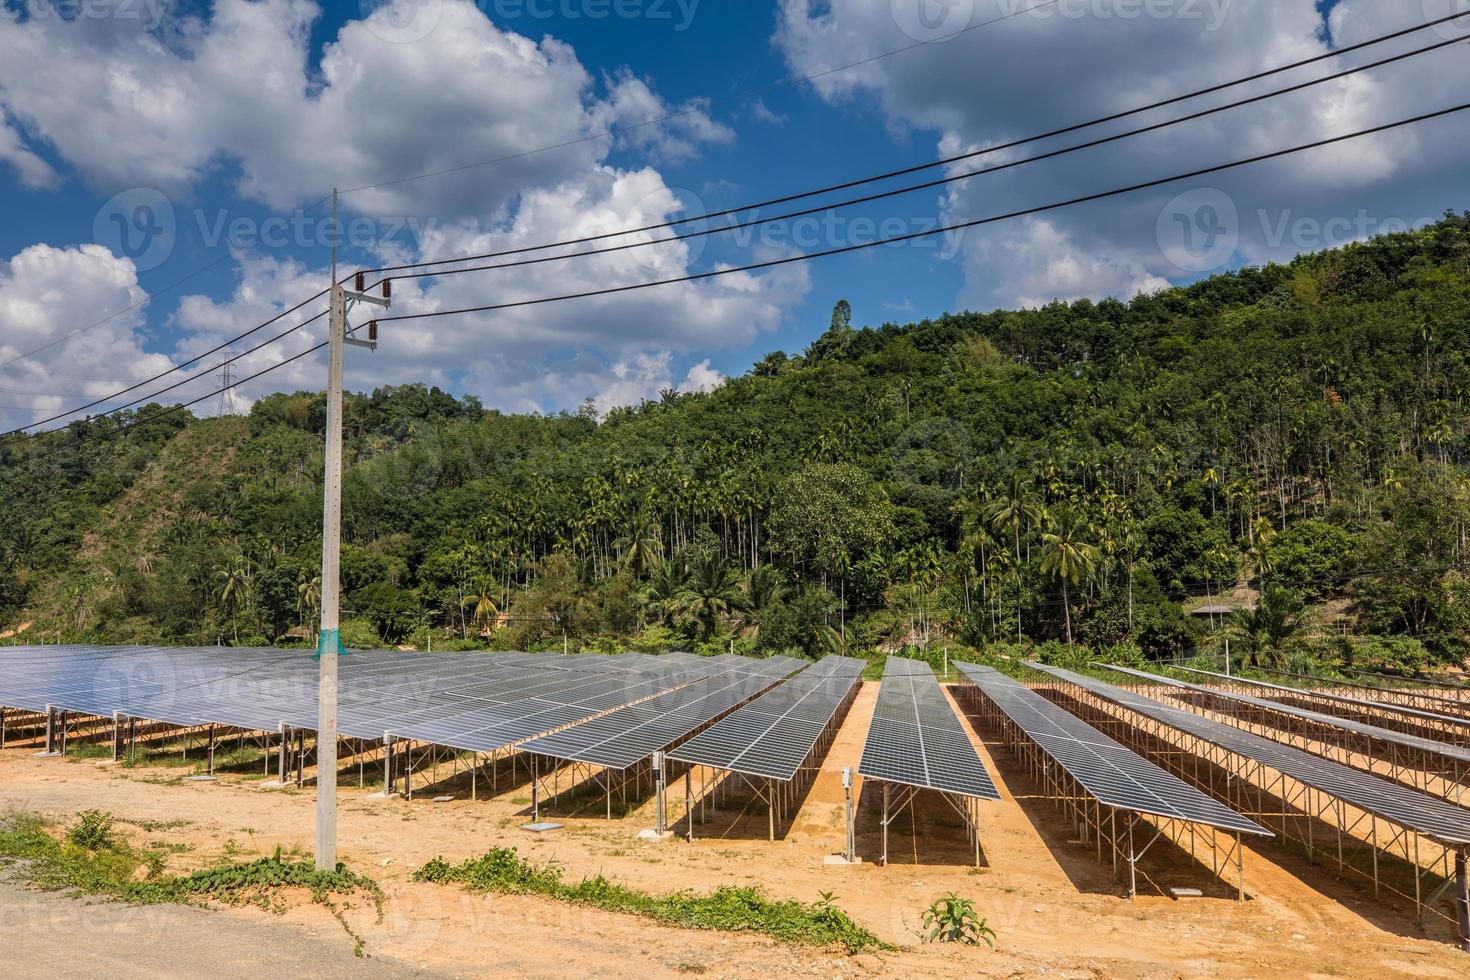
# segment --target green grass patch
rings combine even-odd
[[[372,903],[381,921],[383,893],[375,881],[339,866],[335,871],[318,871],[311,862],[282,857],[279,848],[273,856],[242,862],[226,862],[185,876],[165,873],[165,857],[173,849],[161,844],[138,848],[115,835],[112,816],[102,811],[86,811],[61,837],[51,833],[45,821],[33,814],[14,812],[0,815],[0,861],[14,865],[23,878],[38,888],[105,897],[134,904],[203,904],[211,902],[234,906],[254,905],[272,911],[284,911],[283,892],[293,889],[305,889],[313,901],[329,909],[357,943],[360,954],[363,940],[349,927],[342,910],[351,899],[361,897]]]
[[[474,891],[534,895],[613,912],[630,913],[684,928],[760,933],[788,943],[815,946],[841,946],[851,951],[894,948],[856,923],[826,894],[816,903],[771,899],[757,889],[725,886],[703,895],[686,892],[656,895],[610,882],[600,874],[574,883],[566,882],[558,864],[536,865],[524,859],[512,848],[495,848],[482,857],[453,866],[438,857],[414,872],[417,881],[460,884]]]

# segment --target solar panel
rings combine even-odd
[[[1245,833],[1271,836],[1271,832],[1155,765],[1020,683],[987,666],[958,662],[955,667],[1046,754],[1103,806]]]
[[[1430,722],[1470,728],[1470,719],[1379,701],[1319,691],[1313,691],[1242,677],[1181,667],[1177,669],[1192,673],[1251,686],[1292,696],[1314,698],[1370,711],[1395,714],[1424,720]]]
[[[835,715],[859,684],[865,661],[831,655],[731,714],[669,755],[674,760],[786,781],[792,780]]]
[[[339,680],[339,732],[348,737],[378,739],[388,730],[396,737],[479,751],[497,750],[706,678],[728,675],[763,677],[785,670],[790,658],[759,660],[625,654],[612,656],[508,653],[419,653],[392,651],[355,651],[343,662]],[[273,732],[281,724],[310,732],[317,724],[317,663],[305,652],[260,648],[78,646],[0,647],[0,705],[40,712],[47,707],[102,716],[120,712],[126,716],[188,726],[212,723]]]
[[[930,666],[907,658],[888,658],[858,772],[865,777],[923,789],[930,789],[983,799],[999,800],[999,793],[954,710],[940,688]]]
[[[738,667],[725,674],[703,679],[634,705],[618,709],[559,732],[530,741],[520,747],[523,752],[598,765],[610,769],[627,769],[658,751],[665,750],[775,684],[781,677],[779,664],[771,664],[761,671],[748,672]]]
[[[1450,846],[1470,844],[1470,811],[1397,783],[1368,774],[1217,721],[1075,672],[1027,661],[1027,666],[1075,685],[1107,701],[1272,768],[1305,785],[1311,786],[1352,806],[1425,835]]]
[[[1106,665],[1111,670],[1183,690],[1193,691],[1335,728],[1376,740],[1394,744],[1461,762],[1470,763],[1470,749],[1399,732],[1336,716],[1297,707],[1290,704],[1196,684],[1136,669],[1113,665]]]

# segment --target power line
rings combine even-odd
[[[687,108],[642,121],[523,151],[434,171],[425,172],[352,187],[339,191],[343,195],[468,171],[642,129],[702,111],[698,105]],[[851,63],[834,67],[805,76],[780,80],[756,91],[756,96],[868,64],[978,30],[1056,4],[1061,0],[1043,0],[1037,3],[929,40],[923,40]],[[0,363],[0,367],[34,356],[131,311],[142,307],[153,299],[186,283],[244,250],[245,245],[229,247],[224,255],[189,274],[159,289],[146,298],[81,327],[61,337]],[[330,199],[328,194],[302,210],[302,215],[312,212]]]
[[[363,269],[366,274],[430,267],[456,262],[509,256],[558,247],[586,244],[620,236],[658,230],[729,215],[744,211],[779,205],[939,167],[983,155],[992,154],[1143,113],[1338,57],[1409,35],[1470,14],[1465,11],[1409,28],[1372,38],[1356,44],[1144,105],[976,150],[815,189],[659,223],[543,244],[437,260]],[[1429,46],[1404,55],[1363,66],[1363,70],[1456,43],[1459,39]],[[1323,78],[1307,84],[1332,80],[1349,72]],[[1297,89],[1284,89],[1278,95]]]
[[[378,322],[413,320],[529,306],[602,295],[622,293],[650,287],[717,277],[738,272],[772,267],[901,242],[1095,201],[1286,156],[1450,115],[1470,108],[1470,102],[1365,129],[1197,170],[1048,204],[978,219],[949,226],[839,248],[691,275],[551,297],[475,307],[378,318]],[[219,391],[212,391],[202,397],[102,434],[102,438],[183,409],[217,395]],[[235,382],[236,386],[255,379],[326,346],[325,342]]]
[[[118,427],[84,435],[74,441],[57,446],[45,452],[27,456],[25,463],[40,460],[87,443],[111,437],[179,412],[218,396],[221,390],[211,390],[202,396],[137,419]],[[235,379],[229,387],[236,388],[327,347],[329,342],[325,341],[248,376]],[[49,430],[54,433],[64,430]]]
[[[560,246],[582,244],[645,231],[656,230],[798,200],[924,170],[1042,140],[1155,109],[1349,53],[1427,29],[1470,13],[1464,12],[1374,38],[1347,47],[1141,106],[1002,144],[835,185],[672,221],[565,241],[448,259],[363,270],[374,273],[439,266],[450,263],[521,254]],[[476,268],[445,270],[443,274],[506,268],[586,255],[595,255],[728,231],[757,224],[803,216],[834,207],[864,203],[1043,160],[1174,125],[1296,91],[1436,50],[1457,41],[1445,41],[1330,75],[1138,129],[1042,154],[1023,160],[825,206],[759,219],[753,218],[723,227],[610,248]],[[7,436],[63,419],[130,393],[217,352],[296,311],[326,292],[321,291],[273,318],[192,359],[121,390],[59,414],[32,422],[0,435]],[[109,414],[141,403],[179,386],[175,385],[102,413]],[[241,354],[241,358],[287,335],[282,334]],[[422,273],[400,278],[423,277]]]
[[[391,186],[458,173],[626,133],[701,112],[703,107],[695,105],[639,122],[528,150],[441,169],[343,189],[340,193],[345,194]],[[837,66],[804,76],[779,80],[756,90],[753,94],[757,96],[852,69],[979,30],[1024,14],[1055,5],[1061,0],[1044,0],[1030,6],[1018,9],[929,40],[922,40],[850,63]]]
[[[869,203],[1020,167],[1145,134],[1291,93],[1461,43],[1459,39],[1444,41],[1340,72],[1135,129],[1060,148],[1037,155],[855,198],[765,217],[754,216],[716,228],[704,229],[658,238],[589,250],[495,264],[400,273],[393,277],[404,279],[438,277],[478,271],[491,271],[601,255],[726,233],[745,228],[817,214],[837,208]],[[438,265],[468,259],[442,260],[425,265]]]
[[[178,363],[168,369],[119,391],[44,419],[37,420],[0,434],[0,438],[24,434],[28,429],[60,420],[113,400],[168,376],[220,351],[228,349],[231,345],[298,311],[309,303],[325,294],[324,289],[262,323],[190,359]],[[237,360],[296,331],[324,314],[319,314],[254,347],[231,359]],[[126,404],[98,414],[107,415],[152,399],[158,395],[178,387],[184,382],[165,387]],[[220,369],[223,365],[218,363],[202,372],[207,373]],[[185,381],[194,380],[193,376]]]
[[[447,310],[379,317],[378,323],[423,319],[526,307],[570,300],[625,293],[652,287],[711,279],[742,272],[754,271],[915,240],[1096,201],[1274,159],[1426,121],[1470,109],[1470,102],[1358,131],[1166,177],[1028,208],[876,240],[738,266],[658,280],[547,297]]]

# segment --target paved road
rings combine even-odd
[[[178,906],[136,907],[25,889],[0,872],[0,974],[9,980],[60,980],[106,976],[111,980],[134,978],[255,978],[310,977],[322,980],[366,980],[433,976],[389,962],[352,956],[352,942],[343,931],[339,940],[319,939],[284,924],[278,927],[207,910]]]

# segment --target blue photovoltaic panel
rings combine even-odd
[[[619,709],[564,730],[536,739],[519,747],[524,752],[623,770],[651,756],[654,751],[664,751],[778,682],[789,669],[779,661],[760,671],[747,671],[743,665],[733,667],[728,673],[700,680],[643,702]]]
[[[1203,693],[1237,703],[1275,712],[1384,742],[1398,745],[1464,763],[1470,763],[1470,749],[1395,731],[1279,702],[1200,685],[1132,668],[1109,665],[1109,669],[1152,682],[1183,690]]]
[[[873,717],[858,770],[865,777],[921,788],[998,801],[998,790],[928,665],[904,658],[890,657],[887,661]]]
[[[1398,783],[1383,779],[1165,703],[1075,672],[1027,661],[1027,666],[1082,688],[1097,697],[1259,763],[1359,809],[1425,835],[1450,846],[1470,845],[1470,811]]]
[[[860,682],[865,661],[831,655],[733,713],[670,754],[672,760],[786,781],[791,781],[843,703]]]
[[[990,667],[958,662],[955,667],[993,704],[1098,802],[1111,808],[1157,816],[1244,833],[1271,836],[1270,831],[1213,799],[1016,681]]]
[[[349,737],[378,739],[385,735],[479,751],[503,748],[712,676],[763,677],[788,670],[791,659],[712,658],[626,654],[608,656],[507,653],[422,653],[391,651],[355,651],[341,662],[339,685],[339,732]],[[0,648],[0,705],[41,712],[50,704],[60,710],[107,716],[114,714],[181,725],[217,724],[273,732],[281,725],[310,732],[317,724],[317,662],[306,652],[265,648],[40,646]]]

